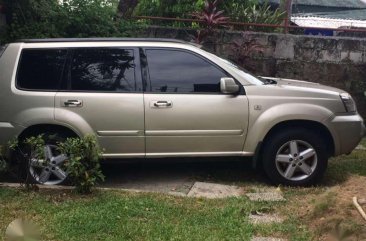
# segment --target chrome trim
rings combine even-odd
[[[149,158],[168,157],[210,157],[217,156],[215,157],[224,156],[254,156],[254,153],[252,152],[172,152],[168,153],[146,153],[146,157]]]
[[[0,122],[0,128],[14,128],[14,127],[11,123],[5,122]]]
[[[139,136],[143,134],[143,131],[135,130],[131,130],[133,131],[97,131],[97,134],[100,136]]]
[[[243,130],[152,130],[148,131],[145,131],[145,135],[148,136],[220,136],[241,135],[243,134]]]
[[[107,158],[141,158],[145,157],[145,154],[143,153],[127,153],[129,154],[121,153],[114,153],[112,154],[102,154],[102,157]]]

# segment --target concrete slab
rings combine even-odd
[[[224,185],[220,184],[210,183],[199,182],[195,182],[195,183],[189,192],[187,196],[190,197],[194,197],[215,198],[240,197],[238,196],[240,196],[244,194],[244,190],[242,188],[235,186]]]
[[[252,241],[287,241],[284,239],[270,237],[255,237],[250,240]]]
[[[274,191],[270,192],[265,192],[247,193],[246,196],[252,201],[285,201],[285,199],[280,191]]]
[[[359,145],[354,149],[359,150],[366,150],[366,146],[365,148],[363,145]]]
[[[276,214],[254,213],[256,214],[251,214],[249,215],[249,219],[250,223],[255,224],[265,224],[278,223],[282,223],[284,219]]]

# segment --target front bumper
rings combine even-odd
[[[357,114],[353,115],[346,115],[336,116],[330,120],[329,126],[331,130],[334,139],[335,149],[335,155],[348,154],[353,151],[353,150],[359,143],[363,137],[365,133],[365,129],[364,122],[361,116]]]

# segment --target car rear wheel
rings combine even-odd
[[[270,136],[266,142],[263,149],[263,164],[264,170],[267,175],[274,184],[280,184],[292,186],[307,186],[316,184],[323,176],[327,167],[328,157],[325,143],[322,141],[322,137],[316,133],[302,128],[297,128],[275,133],[276,134]]]
[[[27,154],[28,158],[26,158],[25,168],[26,168],[28,181],[32,183],[38,184],[51,185],[58,185],[66,182],[68,175],[66,169],[66,164],[68,157],[58,151],[57,147],[57,143],[65,141],[66,137],[61,134],[57,133],[44,133],[43,136],[45,144],[43,148],[42,156],[36,153],[29,150],[24,150]]]

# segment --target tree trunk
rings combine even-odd
[[[138,3],[138,0],[119,0],[118,8],[117,12],[117,16],[120,18],[128,18],[132,16],[134,10]]]

